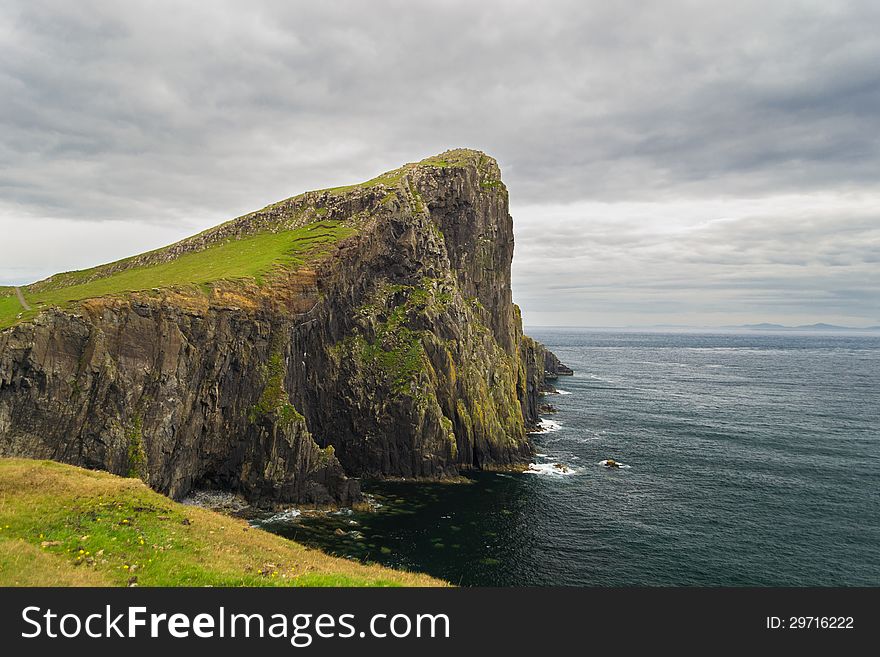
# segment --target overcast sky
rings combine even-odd
[[[646,325],[660,323],[716,325],[748,322],[880,324],[880,3],[874,2],[518,2],[157,2],[26,2],[0,4],[0,284],[25,284],[60,270],[85,267],[154,248],[301,191],[349,183],[456,146],[478,147],[499,159],[510,193],[517,240],[513,285],[527,325]]]

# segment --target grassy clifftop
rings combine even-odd
[[[83,300],[150,290],[183,287],[195,288],[218,281],[248,281],[260,283],[280,270],[293,270],[310,263],[327,253],[332,245],[353,234],[361,220],[367,217],[380,199],[411,196],[406,176],[419,167],[450,168],[476,164],[480,169],[492,159],[481,152],[467,149],[456,149],[392,170],[363,183],[304,193],[234,219],[174,244],[146,253],[84,270],[61,273],[21,288],[21,292],[30,309],[23,308],[11,287],[0,287],[0,329],[31,319],[42,310],[52,307],[65,308]],[[359,197],[368,199],[361,203],[347,203],[344,199]]]
[[[0,328],[28,319],[43,309],[54,306],[63,308],[81,300],[160,288],[202,285],[217,281],[231,281],[247,279],[260,282],[280,269],[294,269],[325,253],[330,246],[352,234],[352,229],[334,221],[319,221],[297,229],[262,233],[240,239],[228,239],[200,251],[189,252],[163,262],[137,267],[123,267],[118,263],[56,275],[46,280],[21,289],[32,310],[24,310],[10,288],[8,293],[0,288]]]
[[[154,492],[139,481],[52,462],[0,458],[0,586],[125,586],[133,583],[142,586],[443,586],[445,582],[426,576],[335,558],[247,525],[244,521],[203,509],[182,505]]]
[[[25,312],[15,295],[13,288],[9,287],[0,287],[0,329],[13,323],[19,314]]]

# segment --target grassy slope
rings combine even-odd
[[[254,279],[258,282],[278,267],[294,267],[305,263],[308,259],[325,251],[327,246],[349,236],[353,231],[337,222],[321,221],[296,230],[262,234],[238,240],[231,240],[198,252],[185,254],[171,261],[155,265],[124,270],[83,283],[94,270],[70,273],[57,277],[57,283],[34,292],[27,288],[23,290],[26,299],[33,308],[32,312],[24,312],[14,295],[10,297],[0,297],[0,328],[14,324],[18,314],[23,312],[25,319],[36,314],[39,309],[51,306],[64,306],[80,300],[149,289],[201,284],[219,280]]]
[[[167,287],[198,285],[223,280],[253,279],[259,282],[277,268],[298,266],[308,261],[309,257],[323,252],[328,244],[336,242],[351,234],[353,229],[341,226],[338,222],[319,221],[299,229],[275,233],[264,233],[238,240],[227,241],[199,252],[185,254],[162,264],[124,269],[113,273],[110,269],[132,258],[84,270],[64,273],[22,288],[23,294],[33,309],[25,312],[14,295],[13,288],[0,287],[0,330],[18,322],[32,319],[40,310],[53,306],[66,307],[73,303],[87,299]],[[382,185],[393,187],[399,185],[407,171],[416,166],[451,167],[463,166],[470,162],[477,162],[480,167],[486,155],[467,149],[455,149],[433,157],[392,170],[363,183],[323,190],[335,194],[341,194],[354,189]]]
[[[0,290],[0,328],[13,323],[19,313],[23,313],[24,309],[20,304],[12,288],[8,288],[8,294],[6,288]]]
[[[473,156],[473,152],[466,149],[457,149],[435,156],[424,159],[417,163],[406,165],[384,173],[374,178],[362,183],[336,187],[323,190],[335,194],[344,193],[354,189],[382,185],[393,187],[399,184],[408,169],[414,166],[432,166],[442,168],[462,166]]]
[[[335,558],[247,525],[244,521],[203,509],[181,505],[148,489],[142,482],[62,464],[21,459],[0,459],[0,586],[29,586],[70,585],[123,586],[136,576],[138,586],[432,586],[445,584],[431,577]]]

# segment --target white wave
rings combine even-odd
[[[373,511],[377,511],[385,506],[385,505],[378,501],[373,495],[364,492],[363,496],[363,500],[369,507]],[[351,509],[348,510],[351,511]]]
[[[606,378],[598,375],[594,373],[589,373],[587,377],[591,380],[611,385],[618,385],[619,383],[618,379]]]
[[[623,469],[630,469],[632,466],[624,464],[616,461],[618,468]],[[602,466],[607,467],[610,460],[603,460],[597,463]],[[608,469],[617,469],[612,467]]]
[[[605,431],[598,432],[587,429],[584,433],[580,433],[574,436],[570,436],[569,439],[579,443],[585,443],[597,441],[601,439],[605,435]]]
[[[563,395],[568,395],[572,394],[571,392],[564,390],[560,389],[556,389],[556,394]]]
[[[536,434],[545,434],[561,430],[561,426],[559,423],[552,420],[542,418],[538,423],[539,429],[531,432],[531,433]]]
[[[261,524],[267,524],[290,521],[301,515],[301,512],[297,509],[293,508],[289,508],[276,513],[268,518],[257,521]]]
[[[531,463],[528,468],[523,473],[528,474],[558,476],[571,476],[579,472],[575,469],[560,463]]]

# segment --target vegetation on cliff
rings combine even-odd
[[[327,253],[327,248],[352,234],[369,213],[352,212],[345,201],[348,194],[380,190],[382,205],[405,197],[416,212],[426,212],[424,200],[406,176],[417,168],[448,168],[474,166],[489,173],[479,181],[483,189],[506,191],[500,179],[488,169],[494,161],[483,154],[465,149],[457,149],[385,173],[363,183],[304,193],[235,219],[164,248],[84,270],[61,273],[20,288],[31,309],[22,308],[12,287],[0,287],[0,329],[31,319],[42,310],[53,307],[65,308],[82,300],[142,291],[180,287],[207,292],[206,285],[214,282],[248,280],[262,283],[280,270],[295,270]]]
[[[122,267],[120,262],[85,270],[65,273],[23,288],[23,293],[33,310],[24,310],[14,295],[0,298],[0,328],[33,317],[41,310],[51,306],[64,307],[81,300],[125,293],[183,286],[196,287],[218,281],[233,281],[247,279],[260,283],[282,270],[296,269],[325,253],[327,248],[352,234],[353,230],[337,221],[319,221],[297,229],[278,232],[268,232],[236,239],[230,238],[200,251],[188,252],[163,262],[132,267]]]
[[[48,458],[120,474],[136,474],[157,491],[178,499],[197,487],[231,488],[256,503],[294,500],[314,504],[350,504],[359,498],[357,477],[454,478],[467,469],[522,469],[534,451],[525,430],[537,421],[537,395],[543,381],[542,352],[523,339],[521,319],[511,297],[510,274],[514,238],[506,191],[497,162],[481,152],[461,149],[401,167],[361,184],[301,194],[232,220],[164,248],[83,271],[60,274],[18,290],[0,289],[0,337],[0,455]]]
[[[141,481],[56,463],[17,459],[0,459],[0,586],[79,586],[342,586],[441,586],[445,583],[430,577],[332,557],[250,526],[242,520],[174,502],[150,490]]]
[[[15,322],[18,315],[25,312],[14,293],[13,288],[0,288],[0,328],[8,326]]]

